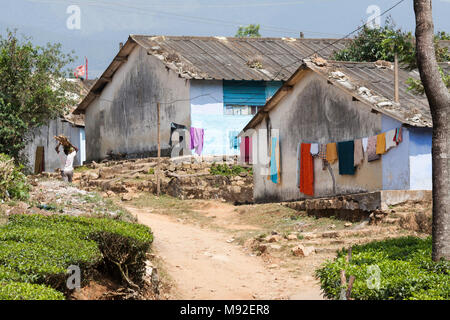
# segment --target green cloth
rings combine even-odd
[[[347,141],[345,142],[339,142],[337,145],[338,152],[339,170],[339,174],[344,175],[354,175],[355,173],[354,158],[354,141]]]

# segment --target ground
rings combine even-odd
[[[148,192],[139,191],[123,194],[110,193],[82,190],[78,184],[70,185],[55,179],[43,178],[33,181],[34,186],[29,204],[13,203],[5,211],[9,213],[29,212],[45,214],[59,214],[105,216],[141,223],[150,226],[155,236],[150,256],[152,268],[158,270],[160,294],[149,298],[165,299],[323,299],[314,271],[326,260],[334,258],[337,250],[361,243],[411,234],[421,236],[426,235],[404,229],[398,224],[386,223],[371,225],[366,221],[353,223],[333,218],[317,218],[279,204],[258,204],[236,205],[220,200],[182,200],[164,195],[158,197]],[[102,299],[110,290],[117,290],[117,283],[108,279],[98,279],[75,295],[73,299]],[[401,212],[401,207],[391,211]]]

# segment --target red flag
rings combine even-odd
[[[78,66],[75,70],[74,74],[76,78],[84,76],[86,72],[86,68],[85,65],[80,65],[82,66]]]

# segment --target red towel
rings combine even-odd
[[[314,160],[310,152],[311,144],[306,144],[302,143],[301,146],[300,174],[300,192],[306,195],[314,196]]]

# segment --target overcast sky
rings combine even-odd
[[[65,51],[75,50],[79,58],[76,64],[82,64],[84,56],[88,56],[91,76],[98,76],[107,67],[118,50],[119,42],[125,42],[129,34],[169,35],[234,36],[239,25],[254,23],[260,23],[262,36],[271,37],[298,37],[301,30],[307,38],[338,38],[347,34],[365,22],[375,12],[367,13],[368,6],[376,6],[383,12],[400,0],[221,0],[55,0],[0,0],[1,5],[0,18],[0,27],[3,34],[7,28],[17,28],[20,33],[32,37],[35,43],[61,42]],[[397,25],[405,30],[414,31],[414,16],[412,0],[406,0],[389,12]],[[435,29],[450,32],[450,0],[433,0],[433,10]],[[66,13],[70,5],[76,5],[80,10],[80,29],[76,24],[77,20],[71,19],[73,13]],[[71,29],[67,27],[67,19],[70,23]]]

